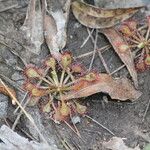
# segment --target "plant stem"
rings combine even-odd
[[[145,39],[146,39],[146,42],[148,40],[150,33],[150,27],[148,27],[148,28]]]
[[[40,79],[52,86],[53,86],[53,84],[45,78],[44,77],[40,77]]]
[[[65,74],[65,69],[63,69],[61,75],[60,82],[60,86],[59,84],[60,88],[62,86]]]
[[[60,85],[59,84],[59,82],[56,70],[54,70],[50,73],[52,74],[52,78],[55,83],[56,86]]]
[[[75,81],[75,79],[73,75],[72,76],[72,72],[70,72],[70,70],[65,71],[67,72],[67,73],[70,77],[72,81]]]

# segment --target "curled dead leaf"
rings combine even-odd
[[[76,90],[74,91],[72,91],[66,95],[65,94],[62,98],[67,100],[69,99],[73,99],[77,98],[86,97],[94,94],[97,93],[101,92],[109,94],[112,99],[117,99],[122,101],[129,100],[134,100],[138,99],[141,95],[141,92],[138,91],[134,89],[134,88],[127,78],[115,79],[114,79],[110,76],[106,74],[99,74],[99,79],[97,79],[97,81],[91,84],[90,82],[82,85],[80,88],[76,88]]]
[[[114,29],[112,28],[108,28],[110,29],[104,29],[99,31],[104,34],[107,38],[113,47],[115,51],[118,55],[127,68],[134,82],[135,87],[139,86],[138,85],[137,74],[134,64],[134,59],[130,49],[128,46],[128,44],[124,41],[122,36]]]
[[[83,13],[89,14],[87,15],[98,17],[103,18],[116,17],[114,16],[119,15],[132,12],[133,10],[133,8],[124,8],[110,9],[102,8],[88,4],[84,2],[78,1],[76,1],[72,3],[72,7],[78,8],[79,9],[83,11],[85,12]]]
[[[56,0],[57,1],[43,0],[43,8],[44,26],[44,30],[46,42],[51,52],[57,52],[62,49],[63,49],[66,44],[66,40],[67,36],[66,33],[66,29],[68,18],[70,7],[71,0],[65,0],[65,1],[62,7],[62,5],[61,2]]]
[[[72,7],[73,13],[77,20],[82,24],[88,27],[92,28],[96,28],[100,29],[103,28],[107,28],[115,25],[129,18],[138,11],[141,7],[134,8],[130,8],[114,9],[104,9],[93,6],[80,1],[76,1],[72,3]]]
[[[43,19],[41,7],[41,4],[39,0],[30,0],[27,11],[25,20],[23,26],[21,28],[22,31],[25,39],[26,39],[27,43],[26,48],[33,53],[38,54],[39,54],[41,49],[40,50],[41,44],[42,44],[44,40],[43,31]]]
[[[1,93],[8,96],[12,98],[12,104],[15,104],[15,100],[14,102],[13,98],[8,91],[8,90],[12,93],[15,98],[16,96],[16,91],[15,93],[14,89],[7,87],[8,89],[7,91],[6,89],[3,85],[3,84],[0,83],[0,93]]]

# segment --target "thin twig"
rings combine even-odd
[[[20,91],[21,93],[25,93],[23,89],[15,82],[11,80],[11,79],[6,76],[2,74],[0,74],[0,77],[4,79],[6,81],[16,89]]]
[[[98,51],[99,56],[104,66],[107,73],[110,74],[109,68],[108,67],[100,51]],[[90,36],[93,43],[94,45],[95,43],[95,41],[92,35]],[[98,48],[96,44],[96,50]]]
[[[33,118],[32,117],[29,113],[27,113],[25,109],[24,109],[16,98],[8,88],[2,80],[1,78],[0,81],[1,83],[10,95],[18,106],[19,106],[22,111],[32,124],[40,136],[44,143],[45,142],[47,144],[48,144],[46,140],[43,135],[42,135],[40,131],[36,125]]]
[[[104,66],[107,73],[110,74],[109,68],[108,67],[100,51],[98,51],[99,56]]]
[[[26,92],[23,98],[20,103],[22,106],[23,104],[23,103],[28,95],[28,92]],[[13,113],[16,114],[19,109],[19,105],[14,111]]]
[[[9,128],[11,128],[9,123],[8,122],[6,118],[2,118],[4,119],[4,121]]]
[[[80,48],[84,47],[84,46],[87,42],[92,34],[94,30],[94,28],[93,28],[90,33],[91,34],[88,34],[87,38],[86,38],[80,47]],[[89,28],[86,29],[89,30]]]
[[[123,65],[118,68],[109,74],[112,75],[114,74],[126,66],[124,63]]]
[[[64,122],[76,135],[81,138],[81,136],[79,132],[78,131],[77,129],[77,133],[75,130],[68,122],[64,121]]]
[[[84,54],[82,54],[76,57],[73,58],[75,59],[85,57],[92,55],[93,55],[93,51],[91,51]],[[101,48],[98,48],[97,51],[101,51],[101,53],[105,52],[107,50],[112,46],[109,45],[107,45]]]
[[[84,116],[87,117],[87,118],[92,120],[94,122],[100,126],[104,129],[107,130],[110,134],[115,135],[112,131],[103,125],[101,124],[97,121],[91,117],[87,115]]]
[[[90,64],[88,71],[88,72],[91,71],[93,63],[95,58],[97,45],[98,31],[96,28],[96,33],[94,43],[94,47],[93,54]],[[89,35],[90,33],[89,28],[88,30]],[[92,35],[91,34],[91,36],[92,36]]]
[[[13,131],[14,130],[23,112],[22,111],[21,109],[12,127]],[[25,108],[30,101],[32,99],[29,97],[23,106],[24,110]],[[47,73],[49,69],[48,67],[45,72],[44,76],[46,76]],[[43,82],[42,81],[41,79],[37,85],[39,85]],[[28,94],[27,93],[27,95],[28,95]]]
[[[56,135],[62,144],[65,149],[68,150],[73,150],[73,148],[70,144],[70,143],[67,142],[67,141],[61,134],[57,128],[55,123],[53,121],[52,124],[55,129],[55,131]]]
[[[4,7],[6,8],[0,10],[0,13],[8,10],[11,9],[15,8],[19,6],[18,4],[14,4],[14,5],[8,7]]]

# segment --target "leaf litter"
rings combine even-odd
[[[64,4],[58,1],[59,5],[58,4],[55,6],[54,2],[49,0],[43,0],[43,14],[44,32],[44,36],[46,40],[46,42],[51,53],[51,54],[56,53],[57,53],[65,47],[67,38],[66,30],[67,26],[68,18],[70,9],[70,5],[71,1],[70,0],[66,0]],[[62,6],[61,8],[57,7],[57,5],[60,6],[58,5]]]
[[[72,3],[72,8],[74,15],[80,23],[88,27],[93,28],[97,28],[99,29],[104,28],[108,28],[113,26],[129,18],[137,12],[141,7],[134,8],[130,8],[114,9],[104,9],[96,7],[92,5],[87,4],[79,0]]]
[[[61,96],[63,100],[61,105],[58,104],[57,109],[55,113],[57,113],[66,114],[63,116],[66,116],[70,110],[68,110],[68,104],[65,103],[64,100],[90,96],[91,95],[100,92],[108,93],[113,99],[118,99],[123,101],[129,99],[134,100],[138,98],[141,94],[139,91],[136,91],[129,81],[125,78],[119,79],[113,79],[110,75],[106,74],[94,74],[94,77],[88,74],[86,74],[83,79],[83,77],[82,76],[78,83],[75,82],[73,88],[73,93],[72,90],[69,94]],[[94,28],[105,28],[116,25],[117,24],[133,15],[133,14],[139,10],[139,8],[135,8],[120,10],[122,9],[106,11],[108,10],[97,10],[97,8],[91,9],[88,14],[88,9],[84,7],[87,6],[82,4],[83,8],[79,9],[77,8],[73,9],[73,11],[77,19],[82,23],[87,26]],[[55,16],[56,18],[57,14],[56,12],[56,14],[50,10],[48,10],[48,12],[43,13],[44,15],[44,30],[45,34],[44,35],[46,39],[46,42],[52,54],[59,51],[60,50],[65,46],[66,42],[66,36],[63,32],[57,33],[60,29],[64,31],[65,31],[66,27],[66,22],[64,23],[62,28],[60,28],[59,23],[60,19],[57,23]],[[135,72],[134,68],[131,63],[131,66],[125,64],[129,70],[130,73],[133,78],[135,85],[137,85],[137,81]],[[33,28],[32,24],[36,25],[32,21],[35,19],[33,14],[34,18],[31,17],[29,22],[32,22],[29,26],[27,22],[28,18],[25,23],[31,30]],[[36,40],[40,43],[36,44],[38,45],[37,49],[41,46],[43,38],[43,33],[42,35],[42,36]],[[85,108],[84,106],[81,110],[80,108],[83,107],[78,104],[75,106],[78,107],[77,111],[82,112]],[[35,89],[33,93],[37,94],[38,89],[37,88],[33,86],[29,86],[31,91],[32,88]],[[54,38],[54,42],[53,40],[53,36],[55,37],[55,35],[57,35],[57,37],[63,37],[63,38],[56,41],[56,38]],[[49,34],[49,26],[50,27],[55,30],[51,32],[50,33],[52,34]],[[84,14],[85,12],[84,20],[87,16],[87,21],[82,20],[83,18],[82,13]],[[42,94],[38,92],[38,96],[42,96],[46,94],[42,92]],[[43,1],[44,6],[45,5],[44,9],[46,10],[46,1]],[[97,16],[97,11],[101,11],[102,13]],[[47,113],[48,111],[49,113],[49,108],[46,104],[47,109],[45,109]],[[126,51],[126,46],[122,49]],[[94,87],[94,91],[91,91],[92,87]],[[35,1],[30,1],[34,3],[33,6],[35,5]],[[113,37],[109,36],[107,36],[108,39]],[[34,53],[39,53],[39,51],[38,50]],[[93,17],[90,13],[94,13]],[[41,31],[44,32],[43,31],[42,27],[40,31]],[[120,84],[122,87],[122,89],[120,89]],[[57,13],[63,15],[62,14],[62,10],[61,13]],[[103,21],[99,21],[100,18]],[[112,45],[117,43],[112,43]],[[58,112],[58,108],[59,109],[60,112]],[[40,14],[41,16],[41,12],[40,10]],[[36,13],[32,12],[32,14]],[[33,45],[35,44],[33,41]],[[120,52],[118,52],[119,56]],[[101,15],[103,16],[98,16]],[[92,24],[87,24],[90,23]],[[54,108],[55,110],[55,105]],[[27,16],[28,17],[28,13]]]
[[[23,26],[22,25],[21,29],[24,34],[24,38],[27,40],[26,47],[28,50],[38,55],[39,54],[41,50],[40,51],[41,46],[44,41],[43,30],[43,23],[42,8],[41,4],[39,0],[31,0],[29,3],[27,11],[25,20]]]

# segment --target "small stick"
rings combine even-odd
[[[101,48],[98,48],[97,51],[101,51],[102,53],[109,49],[111,46],[109,45],[107,45]],[[93,54],[93,51],[83,54],[79,55],[80,56],[75,57],[75,59],[85,57]]]
[[[89,73],[91,71],[94,60],[96,54],[97,42],[98,34],[98,30],[96,28],[96,34],[94,42],[93,40],[94,44],[94,47],[93,54],[90,64],[88,71]],[[90,32],[88,28],[88,34]],[[92,35],[91,34],[91,36],[92,36]]]
[[[10,84],[16,89],[20,91],[21,93],[25,93],[25,92],[17,83],[13,81],[9,78],[2,74],[0,74],[0,77],[4,79],[5,80]]]
[[[18,4],[15,4],[13,5],[0,10],[0,13],[6,11],[10,9],[15,8],[19,6]]]
[[[108,132],[114,136],[115,134],[113,132],[103,125],[99,123],[99,122],[87,115],[84,116],[90,119],[94,122],[100,126],[104,129],[108,131]]]
[[[109,68],[108,68],[106,63],[100,51],[98,51],[99,56],[104,66],[106,71],[107,71],[108,74],[110,74]],[[91,36],[91,39],[93,43],[94,45],[95,43],[93,36]],[[97,49],[97,44],[96,47]]]
[[[64,122],[76,135],[77,133],[77,137],[78,135],[81,139],[81,137],[80,133],[76,132],[70,124],[65,121]]]
[[[52,124],[55,129],[56,135],[66,150],[73,150],[72,146],[67,142],[67,141],[61,134],[54,123],[55,122],[51,122],[54,124]]]
[[[11,128],[6,118],[2,118],[4,119],[4,121],[9,128]]]
[[[110,74],[109,68],[108,67],[100,51],[98,53],[101,60],[104,66],[107,73]]]
[[[111,75],[115,73],[125,67],[125,64],[122,65],[118,68],[109,74]],[[141,56],[141,54],[140,54],[136,56],[135,59]],[[137,51],[138,52],[140,49],[137,50]]]
[[[20,110],[20,112],[17,117],[12,127],[13,131],[14,130],[22,114],[22,110]],[[29,102],[31,98],[32,97],[29,97],[23,106],[24,110],[25,108]],[[47,68],[44,75],[45,77],[46,75],[49,70],[49,68]],[[41,79],[37,85],[39,85],[43,82],[42,81]]]
[[[92,34],[94,30],[94,27],[90,32],[87,37],[84,41],[82,45],[79,47],[81,48],[86,44]],[[89,30],[88,27],[87,30]]]
[[[23,105],[24,100],[25,100],[28,95],[28,92],[26,92],[23,98],[24,99],[22,99],[20,104]],[[13,113],[16,114],[19,109],[19,105],[14,111]]]
[[[118,68],[109,74],[111,75],[117,72],[126,66],[125,65],[124,63],[123,65]]]
[[[36,125],[31,115],[27,113],[25,109],[24,109],[16,98],[11,92],[2,80],[1,78],[0,81],[4,87],[13,99],[18,106],[19,106],[22,111],[32,124],[35,128],[38,133],[43,141],[44,142],[48,144],[44,137],[41,133],[37,126]]]

